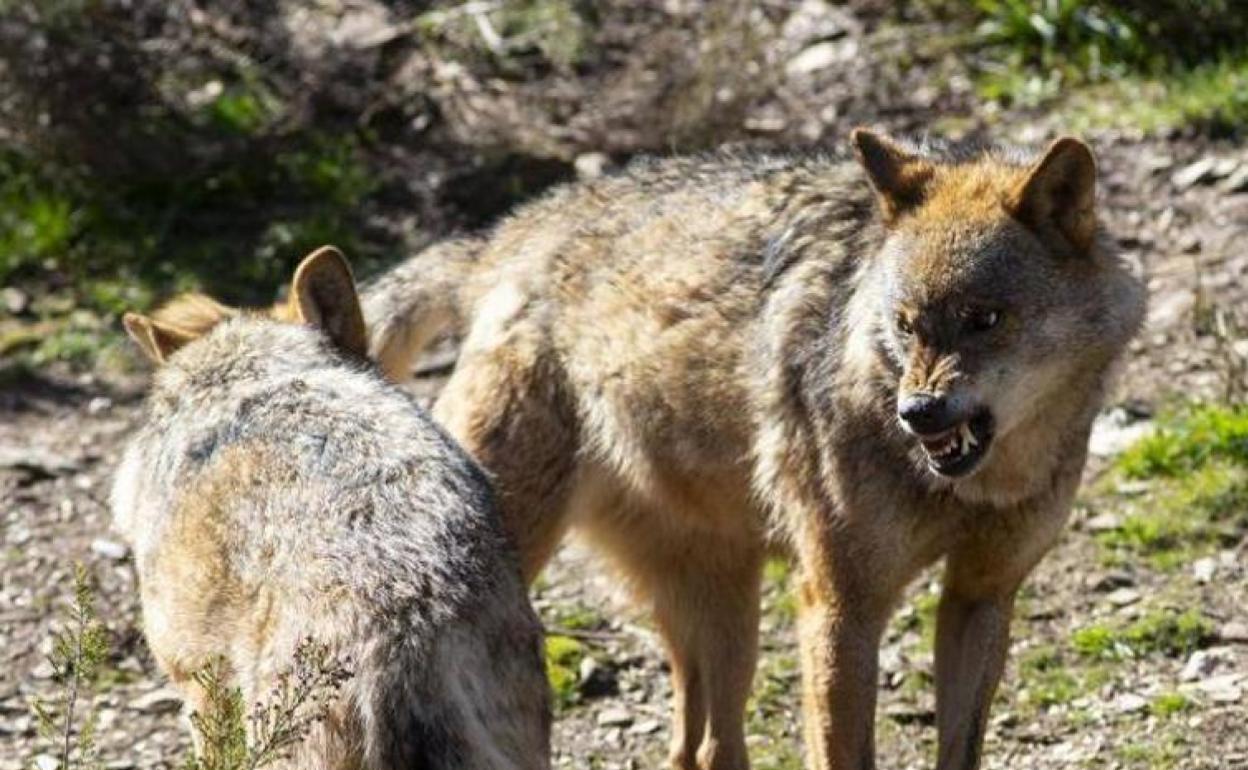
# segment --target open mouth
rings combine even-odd
[[[937,474],[948,477],[964,476],[974,470],[986,454],[993,437],[993,418],[987,410],[981,410],[975,416],[943,432],[917,437],[927,456],[929,468]]]

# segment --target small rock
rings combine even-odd
[[[1239,160],[1235,158],[1223,158],[1216,161],[1212,170],[1212,176],[1216,179],[1223,179],[1229,177],[1239,169],[1241,164]]]
[[[624,727],[632,724],[634,720],[633,715],[625,709],[617,707],[612,707],[599,712],[596,719],[597,725],[604,727]]]
[[[1147,709],[1149,704],[1148,700],[1138,694],[1132,693],[1123,693],[1113,700],[1112,706],[1115,710],[1121,713],[1135,713],[1143,711]]]
[[[1090,532],[1095,533],[1113,531],[1119,529],[1122,523],[1121,518],[1111,513],[1102,513],[1087,519],[1084,523],[1084,527]]]
[[[1193,682],[1209,676],[1218,666],[1221,662],[1221,656],[1206,650],[1200,650],[1192,654],[1186,662],[1179,675],[1180,680],[1186,682]]]
[[[1139,419],[1124,409],[1114,408],[1097,417],[1094,423],[1089,441],[1089,453],[1099,457],[1109,457],[1120,453],[1137,441],[1155,431],[1155,425],[1152,421]]]
[[[579,669],[579,683],[578,688],[581,695],[587,698],[605,697],[618,694],[620,689],[616,672],[609,666],[604,666],[592,657],[586,657],[581,662]]]
[[[1218,636],[1221,641],[1228,643],[1248,643],[1248,623],[1232,621],[1225,624],[1219,629]]]
[[[594,179],[602,176],[611,163],[610,157],[601,152],[589,152],[577,156],[574,161],[574,168],[578,177],[582,179]]]
[[[35,666],[30,673],[31,677],[42,680],[52,679],[55,675],[55,668],[49,661],[45,660]]]
[[[1112,604],[1117,607],[1126,607],[1139,601],[1141,597],[1138,591],[1131,588],[1123,587],[1115,590],[1109,593],[1106,598]]]
[[[61,474],[79,470],[81,466],[79,462],[64,455],[34,447],[12,447],[0,446],[0,468],[6,468],[24,472],[29,477],[35,480],[52,478]]]
[[[113,401],[109,398],[101,396],[97,396],[88,402],[86,410],[89,415],[96,416],[110,409],[113,405]]]
[[[1145,479],[1123,481],[1115,485],[1115,491],[1120,495],[1127,497],[1133,497],[1145,494],[1152,488],[1152,483]]]
[[[176,712],[182,706],[182,698],[178,692],[170,688],[160,688],[133,699],[128,705],[130,710],[151,714],[163,714]]]
[[[1188,317],[1195,305],[1195,296],[1193,292],[1186,290],[1172,290],[1156,297],[1150,302],[1146,322],[1146,326],[1149,330],[1157,332],[1176,327]]]
[[[91,542],[90,548],[92,552],[104,558],[116,561],[122,561],[129,555],[129,548],[123,544],[101,538],[97,538]]]
[[[895,702],[884,709],[884,715],[896,723],[904,725],[915,724],[929,726],[935,723],[935,714],[933,710],[919,706],[913,706]]]
[[[1171,176],[1171,182],[1178,191],[1182,192],[1196,185],[1213,180],[1217,163],[1216,159],[1207,157],[1185,166]]]
[[[33,759],[33,764],[36,770],[58,770],[60,766],[60,762],[56,757],[46,754],[38,754]]]
[[[662,721],[655,719],[647,719],[636,723],[629,729],[629,733],[641,735],[649,735],[659,732],[662,728]]]
[[[1196,582],[1200,584],[1205,584],[1210,582],[1216,575],[1218,566],[1216,559],[1205,557],[1196,560],[1192,566],[1192,573]]]
[[[0,721],[0,735],[10,735],[21,736],[33,733],[32,721],[30,717],[26,716],[18,716],[11,720],[4,721]]]
[[[786,65],[786,73],[790,76],[797,76],[809,74],[829,67],[837,63],[842,55],[839,44],[831,42],[821,42],[808,47],[792,58]]]
[[[1216,703],[1234,703],[1239,701],[1243,695],[1241,684],[1244,675],[1239,673],[1231,673],[1212,677],[1196,682],[1195,688],[1205,695],[1212,701]]]
[[[1091,583],[1093,590],[1100,592],[1111,591],[1118,588],[1135,585],[1135,580],[1134,576],[1127,572],[1119,570],[1113,570],[1094,577]]]
[[[1233,193],[1248,192],[1248,164],[1242,164],[1224,180],[1220,185],[1221,190],[1228,193]]]
[[[7,312],[13,315],[18,315],[24,312],[29,305],[29,297],[26,293],[19,289],[14,287],[5,287],[0,292],[0,301]]]

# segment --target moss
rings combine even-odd
[[[579,698],[578,686],[579,678],[579,667],[586,654],[584,646],[574,638],[558,635],[547,635],[545,642],[545,655],[548,680],[554,694],[557,708],[565,709],[575,704]]]

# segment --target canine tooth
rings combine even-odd
[[[963,439],[963,440],[971,446],[978,446],[978,441],[967,423],[961,423],[959,431]]]

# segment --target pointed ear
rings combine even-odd
[[[147,357],[156,364],[163,364],[174,352],[195,339],[195,334],[171,325],[156,321],[146,316],[134,313],[126,313],[123,317],[123,325],[130,337],[136,342]]]
[[[1006,203],[1007,211],[1050,243],[1073,250],[1081,256],[1088,254],[1094,244],[1096,228],[1095,203],[1095,160],[1089,147],[1080,140],[1070,137],[1064,137],[1055,141],[1028,173],[1026,177],[1011,193]]]
[[[885,136],[863,128],[856,128],[851,133],[851,140],[858,160],[876,192],[884,224],[890,224],[907,211],[921,203],[934,170],[933,165]]]
[[[323,246],[305,257],[296,270],[292,283],[289,302],[290,314],[294,320],[321,328],[339,348],[361,357],[367,357],[367,332],[349,263],[339,250],[331,246]]]

